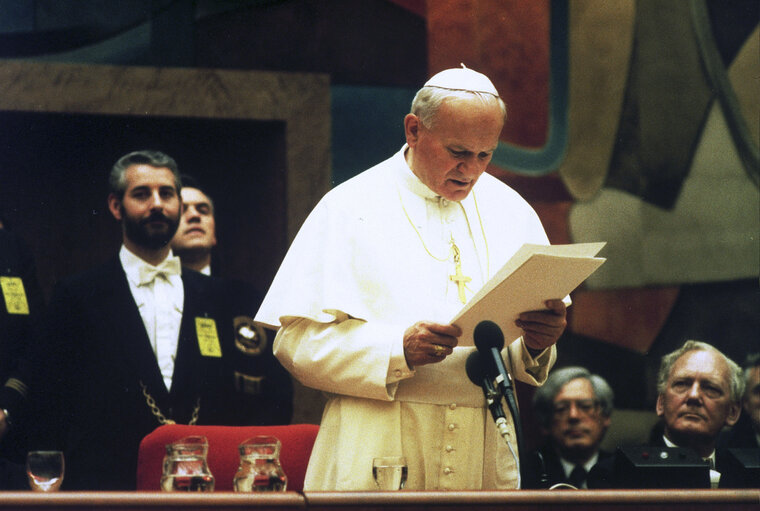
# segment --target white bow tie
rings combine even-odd
[[[165,259],[159,266],[142,265],[139,269],[139,285],[151,284],[158,275],[163,275],[168,281],[168,277],[172,275],[181,275],[181,267],[180,260],[177,256]]]

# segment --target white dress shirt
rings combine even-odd
[[[160,273],[150,282],[145,282],[141,275],[159,268],[149,264],[129,251],[126,247],[122,246],[118,256],[125,271],[131,292],[141,316],[167,390],[171,389],[172,379],[183,310],[184,294],[183,282],[179,273],[167,275]],[[176,270],[179,266],[179,259],[170,252],[167,258],[160,265],[169,264]]]

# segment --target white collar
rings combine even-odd
[[[561,462],[566,477],[568,477],[577,464],[567,460],[561,456],[559,456],[560,464]],[[588,473],[596,464],[598,460],[599,456],[598,451],[593,454],[591,458],[582,465],[586,471]]]
[[[408,149],[408,144],[404,144],[401,150],[396,154],[395,158],[401,159],[395,167],[399,169],[399,178],[404,188],[425,199],[437,201],[441,197],[423,183],[413,171],[406,160],[405,154]]]
[[[702,458],[705,461],[709,461],[711,467],[715,468],[716,456],[716,452],[714,448],[709,456]],[[663,434],[663,439],[667,447],[680,447],[671,441]]]
[[[452,201],[445,198],[435,192],[422,182],[414,172],[406,161],[405,154],[408,148],[408,144],[404,144],[400,151],[392,157],[396,161],[394,166],[398,171],[397,176],[402,188],[410,191],[416,195],[424,199],[433,201],[444,207],[458,201]],[[459,202],[466,210],[472,207],[473,196],[475,192],[474,187],[469,194]]]
[[[122,244],[119,254],[120,261],[128,279],[133,286],[138,286],[140,281],[140,268],[144,266],[153,266],[133,253]],[[162,262],[175,257],[170,249],[166,258]]]

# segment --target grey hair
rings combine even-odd
[[[687,340],[680,348],[666,355],[662,358],[658,374],[657,383],[657,390],[659,395],[663,395],[666,391],[668,380],[673,366],[678,359],[686,353],[692,351],[708,351],[720,355],[726,363],[729,369],[729,388],[731,400],[735,403],[740,403],[743,394],[745,385],[742,370],[738,365],[719,350],[710,344],[701,341],[691,340]]]
[[[138,164],[143,164],[158,168],[167,168],[171,170],[174,176],[175,186],[177,193],[181,190],[182,182],[176,161],[171,157],[163,152],[151,150],[139,150],[127,154],[118,159],[112,168],[109,177],[109,182],[110,192],[117,196],[119,199],[123,198],[127,185],[125,173],[130,166]]]
[[[543,385],[538,387],[533,397],[533,405],[538,419],[543,426],[547,428],[551,425],[553,414],[554,400],[564,385],[573,380],[581,378],[589,381],[591,385],[596,399],[601,406],[603,416],[610,417],[614,404],[614,393],[607,381],[599,375],[593,374],[587,369],[579,366],[569,366],[549,372],[547,379]]]
[[[437,112],[444,100],[451,98],[468,99],[473,97],[477,97],[485,104],[489,104],[496,100],[502,112],[504,119],[506,119],[507,111],[504,101],[499,97],[489,93],[447,89],[434,86],[425,86],[420,89],[415,96],[412,102],[411,109],[411,113],[417,116],[425,127],[429,129],[433,128]]]

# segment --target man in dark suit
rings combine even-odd
[[[172,251],[180,257],[182,265],[210,276],[214,265],[214,284],[221,288],[220,296],[225,302],[225,310],[230,313],[234,341],[225,355],[224,360],[228,367],[227,377],[235,389],[221,398],[227,403],[225,408],[233,414],[225,418],[224,424],[244,425],[288,424],[292,418],[293,399],[293,383],[290,375],[272,353],[272,342],[275,332],[254,324],[252,317],[261,304],[262,296],[250,283],[235,279],[218,277],[219,271],[212,258],[212,253],[217,243],[214,202],[200,182],[191,176],[183,174],[181,195],[183,205],[179,227],[171,243]]]
[[[523,462],[521,488],[536,489],[567,485],[580,489],[611,487],[612,456],[599,448],[609,426],[613,405],[613,391],[605,380],[581,367],[566,367],[550,372],[546,382],[535,391],[533,402],[535,411],[546,439],[543,445],[527,455]]]
[[[744,383],[741,368],[716,348],[704,342],[689,340],[682,347],[663,357],[658,374],[656,411],[662,420],[664,428],[662,438],[656,443],[661,446],[689,448],[695,451],[702,459],[710,462],[710,487],[731,487],[736,479],[725,451],[715,448],[718,436],[723,427],[734,425],[739,420]]]
[[[2,296],[0,303],[0,489],[28,489],[24,465],[30,424],[25,419],[29,395],[26,374],[25,358],[29,348],[35,344],[38,323],[43,311],[43,298],[38,284],[35,265],[31,253],[18,235],[8,229],[0,219],[0,289]]]
[[[217,244],[214,203],[212,199],[200,185],[196,179],[188,175],[182,174],[183,187],[181,191],[182,205],[182,213],[178,230],[172,240],[171,247],[174,253],[179,256],[183,266],[207,275],[211,275],[212,253]]]
[[[735,425],[727,431],[724,430],[719,438],[719,446],[729,448],[741,448],[760,449],[760,353],[753,353],[748,355],[743,367],[745,383],[745,388],[742,402],[743,412]]]
[[[109,210],[122,226],[122,246],[117,256],[100,267],[62,281],[53,292],[46,321],[46,341],[41,348],[43,382],[41,388],[47,404],[48,446],[60,446],[65,452],[66,471],[63,489],[106,490],[135,490],[137,454],[141,439],[162,423],[216,424],[229,414],[219,396],[229,392],[222,355],[230,348],[232,323],[216,288],[205,275],[181,269],[179,259],[172,255],[169,244],[178,226],[181,210],[181,182],[174,159],[157,151],[136,151],[118,159],[110,174]]]

